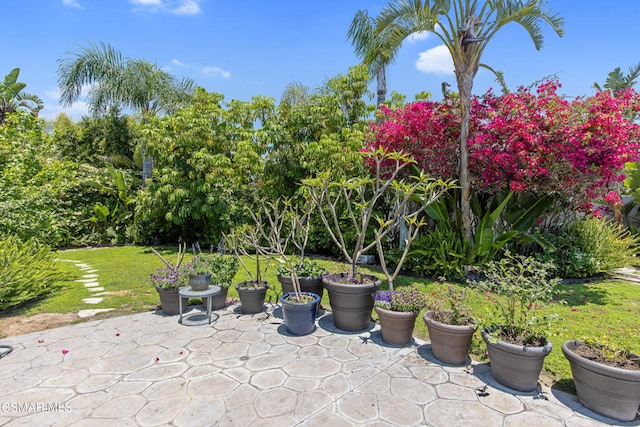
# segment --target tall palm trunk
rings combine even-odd
[[[469,154],[468,145],[470,118],[471,102],[471,97],[474,75],[473,70],[464,70],[456,74],[458,84],[460,101],[460,113],[461,117],[460,128],[459,159],[459,176],[461,191],[461,214],[463,234],[466,241],[472,242],[472,232],[473,218],[470,201],[471,195],[471,182],[469,174]]]
[[[381,106],[385,102],[386,98],[387,87],[386,82],[386,70],[385,63],[382,59],[382,55],[380,53],[379,56],[376,72],[377,72],[376,78],[377,82],[377,107]]]

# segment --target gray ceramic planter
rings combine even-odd
[[[374,306],[381,328],[382,337],[384,341],[390,344],[402,346],[407,345],[411,342],[416,319],[418,313],[414,312],[404,312],[388,310],[377,306]]]
[[[373,295],[379,287],[381,282],[376,276],[364,276],[371,278],[374,282],[364,284],[342,283],[337,278],[329,279],[329,276],[323,276],[323,283],[328,293],[335,326],[339,329],[350,332],[361,331],[370,327],[371,323],[371,314],[374,304]],[[341,275],[346,278],[346,274]]]
[[[585,358],[577,354],[573,351],[583,343],[575,339],[562,344],[562,351],[570,364],[578,398],[587,408],[602,415],[621,421],[634,421],[640,405],[640,370],[623,369],[604,365]],[[638,358],[637,354],[630,357]]]
[[[477,329],[477,325],[453,325],[440,322],[433,319],[433,311],[428,311],[424,314],[423,319],[428,330],[432,351],[435,357],[444,363],[454,365],[460,365],[467,364],[469,360],[468,355],[473,335]]]
[[[545,357],[552,351],[552,346],[551,342],[547,340],[547,344],[542,347],[534,347],[511,344],[504,341],[495,341],[490,335],[486,328],[483,328],[481,332],[482,337],[487,346],[490,361],[492,377],[499,383],[515,390],[528,392],[536,389],[538,384],[538,378],[541,371]]]
[[[236,284],[235,286],[239,296],[243,313],[248,314],[255,314],[263,311],[266,292],[269,286],[267,282],[262,282],[263,286],[253,286],[250,281],[246,281]]]
[[[301,292],[313,293],[317,295],[322,299],[324,291],[324,287],[322,281],[322,276],[315,277],[299,277]],[[280,282],[282,289],[282,295],[295,292],[291,276],[286,276],[278,275],[278,281]]]
[[[168,315],[179,315],[179,288],[163,288],[155,287],[158,293],[163,314]],[[187,307],[188,299],[183,297],[183,307]]]

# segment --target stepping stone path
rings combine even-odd
[[[89,265],[85,263],[75,263],[74,265],[84,272],[82,278],[75,281],[84,284],[85,288],[92,293],[92,297],[84,298],[83,303],[93,305],[98,304],[104,300],[104,297],[110,293],[98,283],[98,271],[94,269]],[[91,317],[99,313],[115,310],[112,308],[103,308],[101,309],[87,309],[79,310],[78,315],[79,317],[84,318]]]

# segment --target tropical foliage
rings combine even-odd
[[[47,294],[54,290],[57,284],[66,278],[55,259],[56,255],[48,246],[39,244],[31,239],[24,242],[14,236],[0,238],[0,311]]]
[[[20,72],[20,68],[14,68],[10,73],[5,76],[4,80],[0,85],[0,126],[4,123],[7,114],[21,110],[29,112],[36,116],[44,105],[41,99],[36,95],[23,92],[23,90],[26,86],[26,83],[18,82],[18,77]]]

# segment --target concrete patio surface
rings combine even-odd
[[[362,333],[348,333],[336,330],[329,312],[318,318],[318,328],[308,336],[291,336],[285,331],[279,306],[267,304],[264,313],[244,316],[237,304],[214,313],[214,322],[209,326],[200,312],[192,312],[186,320],[197,325],[179,325],[176,317],[150,312],[95,321],[4,339],[0,343],[14,346],[14,351],[0,360],[0,426],[125,426],[129,425],[212,426],[389,426],[412,425],[441,426],[563,426],[640,425],[640,421],[621,423],[598,415],[584,408],[574,395],[543,387],[532,393],[515,392],[496,383],[487,364],[474,363],[461,367],[446,366],[434,359],[429,344],[417,340],[407,347],[390,346],[383,342],[377,325]]]

